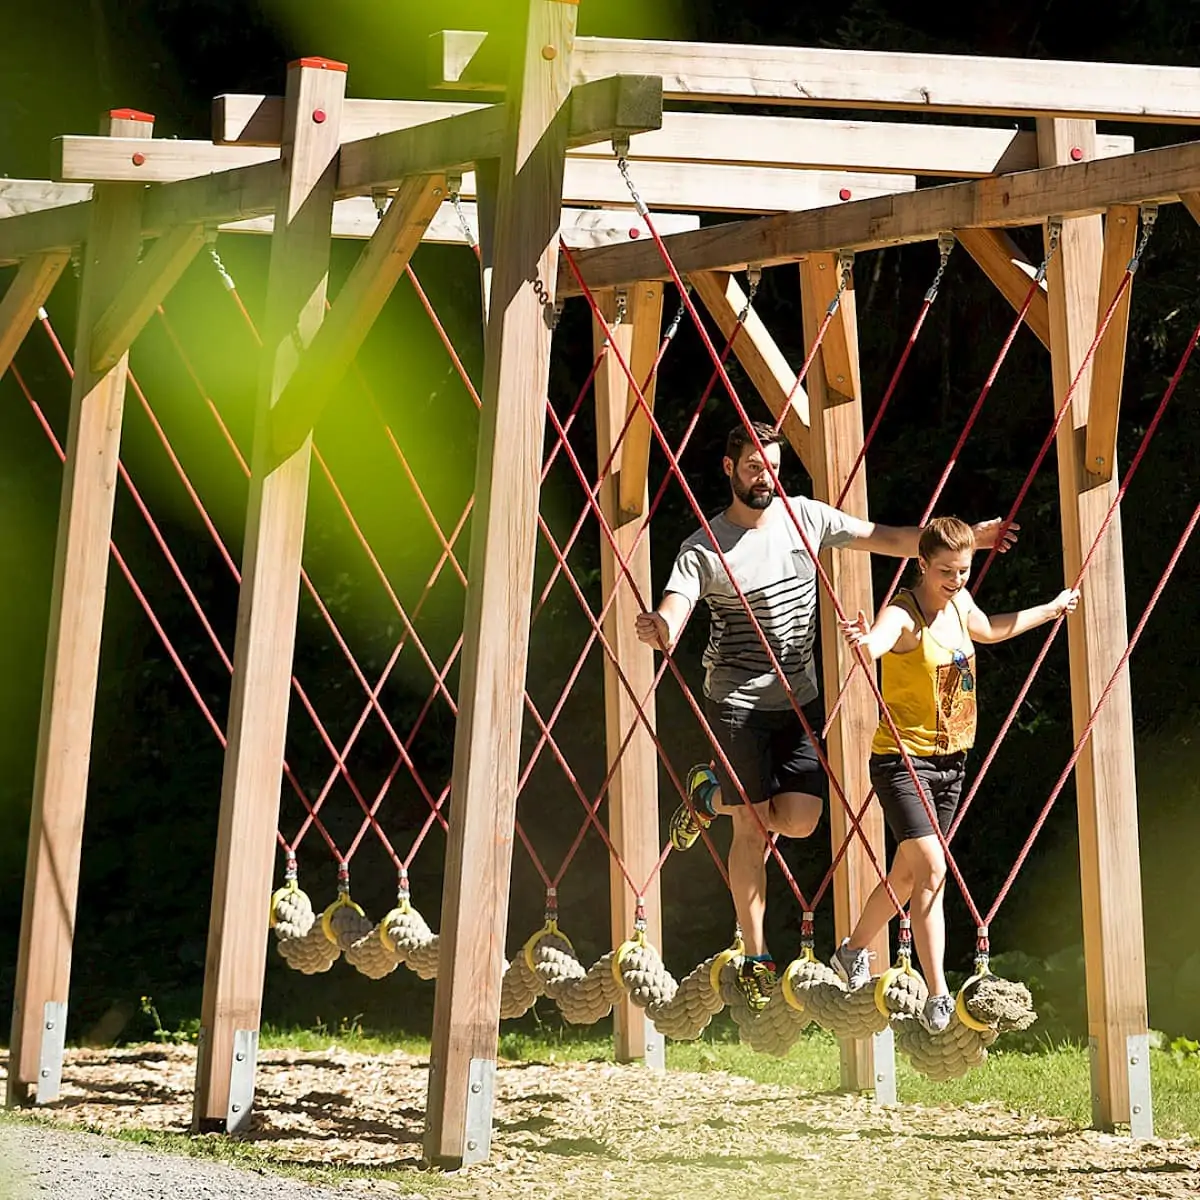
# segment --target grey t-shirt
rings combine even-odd
[[[815,567],[781,499],[777,496],[768,511],[768,519],[760,527],[746,528],[733,524],[722,513],[710,521],[712,531],[799,703],[807,703],[818,695],[812,652],[816,629],[817,583]],[[714,702],[765,710],[789,709],[790,700],[707,534],[702,528],[683,542],[664,591],[683,595],[693,604],[706,599],[711,613],[710,638],[703,659],[706,670],[704,692]],[[798,496],[787,499],[813,549],[842,546],[870,531],[868,523],[823,503]]]

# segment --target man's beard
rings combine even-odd
[[[767,486],[761,490],[757,490],[759,485],[749,488],[744,488],[735,478],[731,478],[731,484],[734,495],[741,502],[754,510],[764,510],[769,507],[775,497],[775,490],[773,486]]]

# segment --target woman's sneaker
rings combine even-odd
[[[943,1032],[948,1026],[955,1011],[955,1001],[953,997],[948,995],[936,995],[928,997],[923,1008],[917,1013],[917,1019],[924,1029],[931,1034],[937,1034]]]
[[[707,764],[692,766],[687,776],[686,789],[690,803],[683,803],[674,811],[669,824],[669,835],[672,846],[677,850],[687,850],[696,842],[702,831],[708,828],[715,816],[710,803],[711,792],[718,786],[717,776]]]
[[[777,978],[775,964],[770,958],[758,958],[744,957],[738,969],[736,983],[738,988],[752,1012],[761,1012],[767,1005],[775,987]]]
[[[872,978],[870,963],[872,953],[865,948],[856,950],[850,948],[847,937],[835,951],[830,961],[832,966],[846,984],[848,990],[855,991],[869,984]]]

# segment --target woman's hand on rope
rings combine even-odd
[[[851,647],[856,648],[861,647],[871,656],[868,640],[871,630],[871,625],[865,612],[860,609],[856,617],[840,619],[839,625],[844,636]]]
[[[1017,540],[1016,531],[1020,529],[1020,525],[1014,522],[1006,525],[1001,517],[976,523],[972,526],[977,549],[991,549],[995,547],[998,553],[1005,553],[1015,545]]]
[[[663,650],[668,649],[670,644],[670,630],[666,619],[657,611],[638,614],[635,624],[637,635],[640,641]]]

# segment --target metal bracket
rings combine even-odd
[[[665,1053],[665,1038],[657,1029],[652,1021],[647,1017],[646,1022],[646,1030],[644,1064],[650,1070],[658,1072],[664,1072],[666,1068]]]
[[[1130,1133],[1134,1138],[1150,1138],[1154,1137],[1150,1068],[1150,1042],[1148,1033],[1126,1036],[1126,1051],[1130,1108]]]
[[[60,1097],[67,1013],[67,1002],[46,1002],[44,1006],[35,1097],[35,1104],[44,1104],[56,1101]]]
[[[465,1142],[461,1166],[487,1161],[490,1153],[496,1062],[491,1059],[471,1059],[469,1063],[465,1126],[464,1130]]]
[[[897,1089],[894,1034],[890,1026],[872,1035],[872,1045],[874,1068],[874,1100],[877,1105],[894,1107],[897,1103]]]
[[[259,1034],[257,1030],[235,1030],[230,1076],[229,1100],[226,1121],[226,1132],[235,1133],[248,1129],[252,1110]]]

